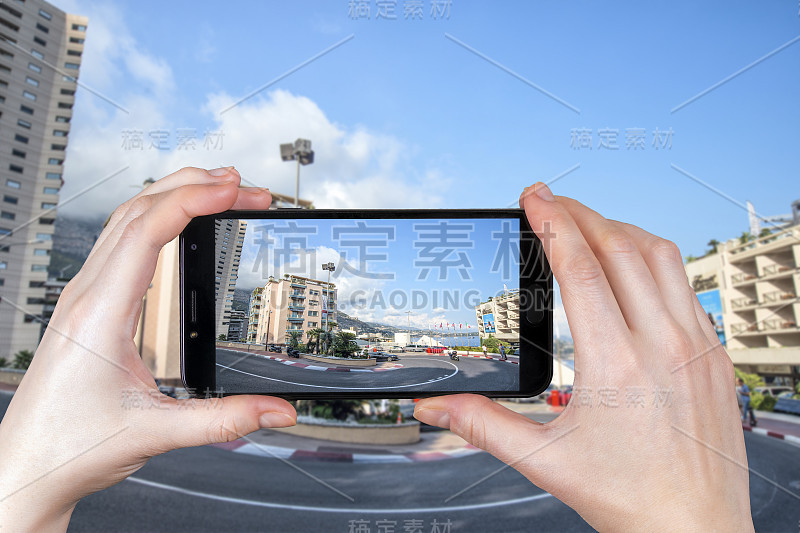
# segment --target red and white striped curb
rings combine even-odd
[[[401,364],[392,364],[379,368],[362,368],[340,367],[326,367],[289,360],[274,356],[270,356],[252,352],[245,352],[237,350],[230,350],[242,353],[246,353],[278,362],[285,365],[300,368],[307,370],[338,372],[379,372],[395,370],[404,366]]]
[[[760,428],[754,428],[748,425],[743,425],[742,428],[745,431],[749,431],[756,434],[759,434],[779,439],[791,443],[795,445],[800,446],[800,437],[795,436]]]
[[[476,355],[466,354],[459,354],[459,356],[464,357],[470,357],[486,359],[501,362],[513,364],[519,364],[519,362],[518,361],[506,360],[505,361],[501,359],[488,356],[485,356],[481,354]]]
[[[292,460],[354,463],[362,464],[373,463],[402,463],[429,462],[463,457],[483,452],[482,450],[471,445],[466,445],[462,447],[449,450],[399,454],[376,454],[364,453],[330,452],[294,449],[253,443],[239,440],[221,444],[213,444],[212,446],[239,453],[267,458],[274,458]]]

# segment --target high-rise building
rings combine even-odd
[[[483,339],[490,336],[509,343],[515,347],[519,345],[519,290],[508,290],[477,305],[475,309],[479,336]]]
[[[231,316],[234,293],[238,276],[238,271],[247,224],[245,220],[229,219],[216,219],[215,224],[215,256],[217,260],[215,276],[216,336],[225,335],[227,338]]]
[[[300,333],[299,342],[309,342],[309,330],[327,327],[335,323],[336,295],[335,284],[298,276],[289,275],[282,279],[270,278],[265,286],[256,288],[251,296],[247,338],[248,342],[263,344],[287,344],[293,332]]]
[[[0,197],[0,299],[0,357],[10,359],[16,351],[36,349],[40,336],[40,318],[47,302],[45,286],[60,187],[63,183],[62,173],[88,19],[83,16],[68,14],[41,0],[16,0],[0,2]]]
[[[800,268],[800,225],[791,225],[755,238],[732,239],[724,243],[715,243],[715,248],[701,258],[692,260],[685,265],[687,276],[711,322],[733,363],[742,370],[759,374],[776,382],[793,383],[800,380]]]

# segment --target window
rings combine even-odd
[[[12,231],[6,228],[0,228],[0,235],[11,235],[12,233]]]
[[[29,69],[38,73],[41,73],[42,70],[41,67],[33,63],[29,63],[28,67]]]
[[[45,33],[49,33],[49,28],[40,23],[37,23],[36,26],[37,29]]]
[[[63,160],[55,158],[49,158],[48,160],[48,164],[53,165],[61,165],[63,162]]]
[[[49,172],[45,174],[46,179],[53,179],[60,180],[62,176],[60,173]]]
[[[86,30],[86,25],[74,24],[72,26],[72,30],[85,32]]]
[[[67,55],[80,57],[82,54],[80,51],[68,49],[67,51]]]
[[[62,79],[63,81],[70,82],[76,82],[76,78],[70,76],[64,75],[63,74]]]
[[[56,208],[56,204],[51,202],[42,202],[41,204],[41,208],[47,210],[54,209]]]
[[[46,285],[44,281],[30,281],[29,284],[29,288],[42,288]]]
[[[36,236],[36,240],[41,241],[51,241],[52,239],[52,234],[48,233],[37,233]]]
[[[0,213],[0,218],[6,219],[9,220],[15,220],[16,216],[14,213],[10,212],[3,211],[1,212]]]
[[[70,69],[78,70],[79,69],[79,65],[75,63],[67,62],[64,65],[65,68]]]
[[[73,105],[67,103],[61,102],[58,103],[58,108],[63,109],[72,109]]]
[[[13,196],[8,195],[4,195],[3,200],[6,204],[7,203],[14,205],[18,204],[18,198]]]
[[[71,43],[80,44],[84,44],[85,40],[83,38],[71,37],[69,39],[70,44]]]
[[[38,318],[36,315],[26,314],[24,316],[24,323],[31,323],[37,321],[37,317]]]
[[[23,96],[28,99],[34,101],[36,101],[37,97],[34,93],[27,91],[23,91]]]
[[[65,151],[66,147],[66,145],[58,144],[51,144],[51,149],[54,150],[61,151]]]
[[[38,87],[39,85],[39,81],[35,79],[30,77],[26,77],[26,83],[35,87]]]
[[[52,19],[52,15],[48,12],[42,9],[39,10],[39,15],[49,21]]]
[[[35,43],[40,45],[46,47],[47,44],[44,40],[37,36],[34,36],[34,39],[33,39]]]
[[[35,264],[31,265],[31,271],[36,272],[46,272],[47,270],[47,265],[44,265]]]
[[[42,225],[54,225],[56,219],[52,218],[39,218],[39,224]]]
[[[29,140],[27,137],[17,134],[15,134],[15,140],[22,143],[26,144],[30,141]]]
[[[16,189],[21,189],[21,183],[18,181],[10,179],[6,179],[6,185],[11,188]]]
[[[63,130],[53,130],[53,135],[57,137],[66,137],[68,133],[67,131]]]
[[[34,249],[34,256],[46,256],[50,255],[50,250],[46,249]]]
[[[17,123],[18,125],[27,129],[31,129],[31,123],[21,119],[18,119]]]
[[[56,122],[61,123],[69,123],[70,121],[70,117],[60,116],[56,116]]]
[[[20,165],[9,164],[9,170],[16,173],[22,174],[24,170],[23,167],[19,166]]]
[[[75,90],[69,89],[63,89],[63,87],[60,91],[60,94],[69,96],[73,96],[75,94]]]
[[[12,149],[12,155],[16,157],[23,158],[23,160],[26,156],[26,152],[16,149]]]
[[[4,3],[0,5],[0,9],[1,9],[7,12],[13,16],[17,18],[21,18],[22,17],[22,13],[8,6]]]
[[[3,270],[7,269],[8,263],[4,261],[0,261],[0,270]]]
[[[44,298],[38,297],[30,297],[28,298],[27,299],[27,305],[44,305],[45,301]]]
[[[34,114],[34,110],[33,109],[23,105],[20,105],[20,110],[25,113],[28,114],[32,115]]]
[[[59,192],[59,188],[49,187],[44,187],[43,190],[44,194],[58,194]]]
[[[40,52],[34,49],[31,50],[31,55],[38,59],[42,60],[44,59],[44,55]]]
[[[4,279],[0,278],[0,286],[3,286],[4,284]]]

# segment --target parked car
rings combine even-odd
[[[405,351],[410,352],[425,352],[428,346],[412,344],[405,347]]]
[[[404,351],[403,347],[397,346],[393,346],[387,350],[391,353],[400,353],[404,352]]]
[[[396,361],[400,358],[395,354],[387,352],[375,352],[370,354],[370,356],[375,358],[377,362],[392,361]]]
[[[780,394],[784,392],[788,392],[792,393],[793,391],[790,387],[784,386],[766,386],[764,387],[757,387],[753,390],[766,396],[767,395],[772,396],[777,398]]]

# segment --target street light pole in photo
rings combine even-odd
[[[330,297],[330,276],[331,272],[335,270],[335,264],[332,262],[322,263],[322,269],[328,272],[327,278],[327,282],[326,291],[324,295],[322,300],[323,306],[323,311],[322,309],[325,324],[323,328],[327,339],[328,327],[329,320],[328,317],[328,300]],[[327,346],[326,349],[327,352]]]
[[[299,191],[300,165],[307,165],[314,162],[314,152],[311,148],[311,140],[298,138],[294,143],[280,144],[281,160],[286,161],[297,160],[295,201],[294,207],[299,207]]]

